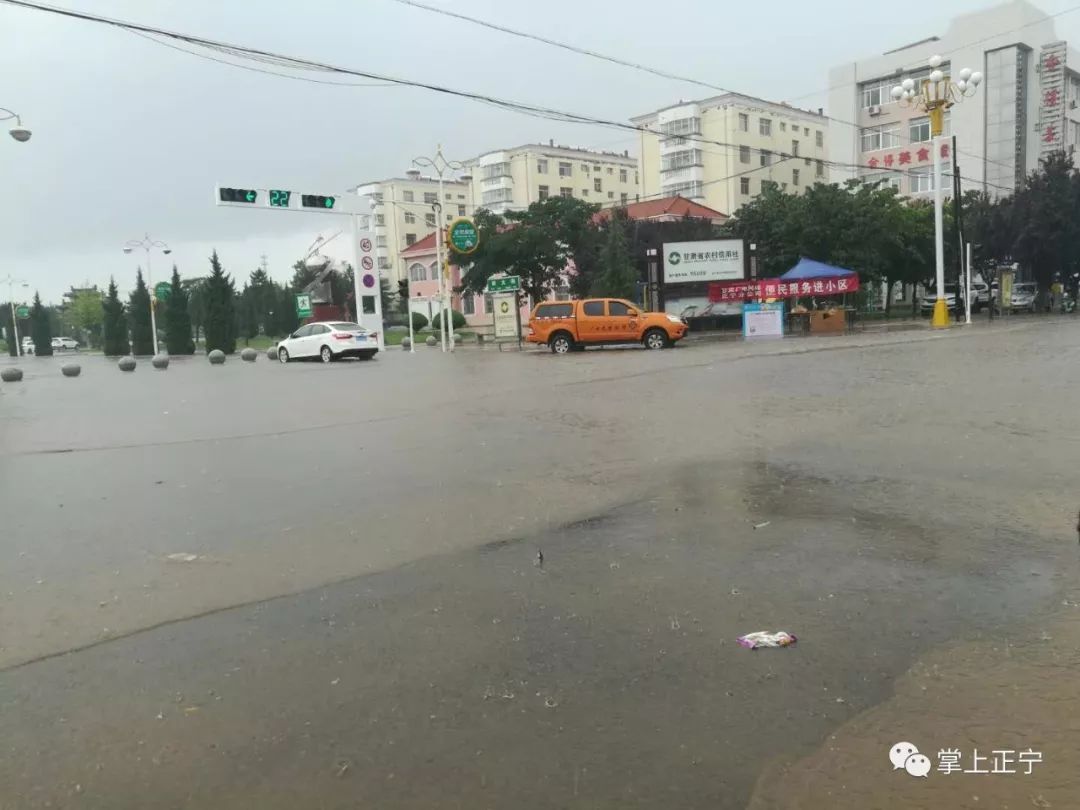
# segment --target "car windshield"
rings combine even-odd
[[[1080,0],[964,0],[895,12],[873,3],[650,3],[411,0],[295,2],[0,0],[0,380],[0,810],[548,810],[1080,810],[1080,442],[1077,437],[1080,251],[1080,17]],[[882,55],[879,44],[899,39],[920,44]]]

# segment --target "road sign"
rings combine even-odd
[[[154,294],[157,300],[165,301],[171,296],[171,283],[163,281],[156,284],[154,290]]]
[[[504,292],[515,292],[521,290],[520,276],[513,275],[500,278],[489,278],[487,284],[485,292],[490,294]]]
[[[447,240],[451,249],[458,254],[471,254],[477,249],[479,242],[478,230],[472,220],[468,218],[457,218],[451,222],[447,229]]]
[[[313,313],[311,303],[310,295],[306,293],[300,293],[295,296],[295,304],[297,317],[302,319],[311,317]]]
[[[494,335],[496,341],[510,339],[516,340],[520,343],[521,333],[519,317],[520,313],[517,303],[517,295],[512,292],[494,295],[492,303]]]
[[[25,319],[29,318],[30,314],[30,307],[23,305],[16,307],[16,317],[19,319]]]

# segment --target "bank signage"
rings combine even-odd
[[[744,245],[741,239],[721,240],[665,243],[663,247],[664,255],[664,279],[666,284],[744,279]]]

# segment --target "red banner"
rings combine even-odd
[[[836,276],[802,280],[763,279],[726,282],[716,282],[708,284],[708,297],[710,302],[740,302],[745,300],[778,299],[805,296],[822,296],[837,295],[858,291],[860,282],[857,275],[852,276]]]

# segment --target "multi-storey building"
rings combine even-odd
[[[630,119],[642,129],[640,151],[641,199],[681,195],[729,215],[760,193],[763,182],[773,181],[789,192],[798,193],[817,182],[827,180],[826,166],[828,123],[821,111],[814,112],[730,92],[716,97],[678,104]]]
[[[360,184],[356,190],[360,196],[370,198],[373,203],[373,220],[370,225],[376,236],[376,256],[381,275],[395,283],[406,276],[399,255],[403,249],[421,240],[437,227],[441,210],[441,228],[458,216],[472,215],[473,211],[470,183],[456,179],[444,180],[441,200],[439,194],[439,182],[437,178],[424,176],[417,170],[409,170],[404,176]]]
[[[954,105],[947,115],[944,136],[956,134],[956,156],[963,189],[984,189],[996,195],[1014,190],[1026,174],[1037,168],[1040,158],[1055,150],[1072,150],[1080,140],[1080,56],[1056,36],[1054,20],[1024,0],[1016,1],[953,18],[943,36],[933,36],[879,55],[833,67],[829,74],[830,152],[833,180],[839,182],[855,177],[868,181],[891,183],[904,195],[925,195],[933,191],[930,125],[925,113],[892,99],[891,89],[908,77],[918,82],[929,74],[928,59],[935,54],[943,57],[945,75],[957,74],[964,67],[983,73],[984,81],[974,94]],[[951,168],[944,189],[951,193]]]
[[[464,163],[471,174],[472,202],[476,208],[484,208],[500,213],[510,210],[523,210],[531,203],[558,195],[577,198],[604,206],[625,205],[635,200],[639,192],[638,161],[626,152],[614,153],[575,148],[557,145],[552,141],[547,145],[531,144],[488,152]]]

